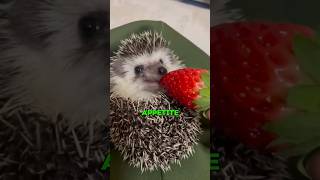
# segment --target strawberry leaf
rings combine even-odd
[[[290,115],[280,120],[270,122],[270,123],[266,124],[265,129],[276,134],[279,138],[268,146],[270,147],[282,144],[289,144],[290,148],[285,149],[279,153],[289,157],[292,156],[305,154],[309,152],[320,145],[319,138],[320,140],[320,112],[314,113],[308,112],[310,113],[298,113]]]
[[[307,155],[305,155],[301,157],[300,158],[297,164],[297,168],[304,176],[309,178],[310,180],[311,178],[306,171],[304,161]]]
[[[300,110],[311,112],[320,112],[320,85],[316,85],[310,86],[305,85],[303,86],[298,86],[294,87],[289,90],[288,98],[287,100],[288,106],[296,108]]]
[[[205,72],[201,74],[201,78],[204,84],[204,87],[200,89],[199,94],[200,96],[201,97],[195,100],[194,101],[195,105],[196,104],[198,112],[199,111],[206,111],[210,106],[210,74],[209,72]]]
[[[205,87],[210,87],[210,72],[205,72],[201,74],[201,78],[205,85]]]
[[[290,146],[290,148],[286,149],[285,150],[281,152],[282,156],[289,157],[305,155],[309,153],[315,149],[319,147],[320,147],[320,143],[319,142],[317,143],[318,138],[313,138],[315,139],[310,139],[310,140],[303,143]]]
[[[319,38],[315,38],[313,39],[305,37],[301,35],[296,35],[293,41],[293,49],[296,56],[298,60],[300,67],[304,72],[310,76],[310,78],[319,83],[320,81],[320,73],[319,69],[320,65],[320,40]]]
[[[195,100],[196,105],[197,103],[197,111],[207,111],[205,110],[209,109],[210,105],[210,99],[204,97],[200,97],[202,98],[197,98],[199,99]]]
[[[205,86],[202,88],[201,89],[199,92],[199,95],[209,101],[210,101],[210,86],[208,87],[209,86]]]

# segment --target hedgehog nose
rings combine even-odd
[[[165,75],[167,73],[167,69],[164,67],[159,67],[158,71],[160,75]]]

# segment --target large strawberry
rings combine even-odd
[[[210,105],[210,78],[209,71],[204,69],[188,68],[181,69],[174,71],[170,72],[161,78],[160,82],[161,86],[167,91],[168,95],[172,97],[178,101],[183,105],[191,109],[202,111],[204,111],[208,109]]]
[[[214,124],[216,128],[222,130],[225,134],[237,139],[246,144],[252,147],[264,149],[271,141],[278,139],[279,135],[275,129],[276,125],[274,125],[272,132],[265,129],[265,126],[292,113],[295,109],[288,106],[287,101],[289,89],[298,84],[305,81],[305,74],[300,72],[298,61],[293,50],[293,38],[299,35],[311,38],[314,34],[310,28],[301,25],[253,22],[237,22],[216,26],[211,29],[211,60],[213,79],[213,114]],[[290,121],[283,127],[287,128]]]

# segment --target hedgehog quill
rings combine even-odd
[[[172,71],[183,68],[184,66],[174,52],[168,48],[169,43],[157,32],[146,31],[139,34],[132,34],[129,38],[122,41],[119,49],[111,59],[111,95],[110,99],[111,109],[111,126],[110,130],[111,140],[116,148],[122,155],[124,160],[128,162],[132,166],[140,168],[142,172],[146,171],[161,170],[165,172],[170,170],[172,164],[180,164],[180,160],[190,157],[194,152],[194,147],[198,142],[201,131],[199,118],[196,112],[180,106],[180,104],[165,95],[160,86],[159,82],[162,76]],[[140,116],[139,113],[147,109],[150,110],[171,110],[180,109],[181,114],[177,117],[171,116]]]

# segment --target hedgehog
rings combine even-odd
[[[105,179],[107,175],[99,171],[105,155],[109,150],[107,121],[106,102],[107,87],[109,78],[106,74],[109,67],[109,3],[104,0],[94,0],[90,1],[82,0],[42,0],[8,0],[0,2],[0,120],[0,158],[1,162],[0,169],[0,179]]]
[[[128,162],[132,166],[140,168],[142,172],[148,171],[161,170],[165,172],[170,170],[172,164],[180,164],[180,160],[190,157],[194,152],[194,146],[198,143],[201,132],[199,118],[197,113],[182,106],[172,99],[167,96],[160,86],[159,82],[162,76],[171,71],[185,67],[171,49],[169,49],[169,43],[163,38],[162,34],[154,31],[146,31],[138,34],[133,33],[130,37],[122,41],[118,49],[111,58],[111,66],[110,70],[111,82],[111,93],[110,102],[111,106],[110,123],[110,135],[111,141],[116,149],[122,154],[123,160]],[[178,117],[168,116],[141,116],[141,112],[145,110],[176,110],[179,109],[181,113]]]

